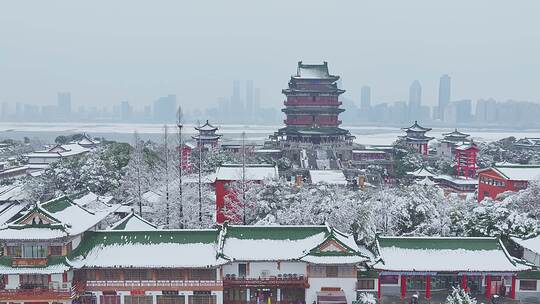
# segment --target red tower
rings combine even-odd
[[[347,130],[339,128],[341,122],[338,117],[340,113],[345,110],[339,108],[342,103],[338,100],[340,95],[346,91],[338,88],[337,83],[339,76],[329,75],[327,61],[322,64],[304,64],[300,61],[298,64],[296,75],[291,76],[288,87],[281,92],[287,97],[284,103],[285,107],[282,111],[287,115],[284,121],[286,127],[280,129],[274,135],[277,139],[284,140],[288,142],[303,142],[317,144],[325,143],[346,142],[352,143],[353,136]]]
[[[472,177],[476,177],[476,171],[478,170],[477,163],[477,154],[479,150],[475,144],[471,142],[472,143],[462,145],[455,147],[454,154],[454,166],[457,176],[462,176],[467,178]]]

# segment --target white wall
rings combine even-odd
[[[317,300],[317,292],[321,291],[321,287],[328,287],[341,288],[345,292],[347,303],[351,303],[352,301],[356,300],[356,286],[357,278],[309,278],[309,283],[310,287],[306,291],[306,304],[311,304]]]
[[[17,274],[12,274],[8,275],[8,283],[5,288],[8,289],[14,289],[18,288],[20,284],[19,275]]]
[[[302,262],[281,262],[278,269],[278,262],[249,262],[249,267],[248,278],[257,278],[261,277],[263,271],[267,271],[269,276],[276,276],[279,274],[295,274],[302,275],[306,276],[307,271],[306,267],[306,263]],[[235,274],[234,275],[238,276],[238,264],[243,264],[239,262],[234,262],[223,266],[223,271],[224,275],[231,274],[229,275]]]

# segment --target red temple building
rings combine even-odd
[[[286,114],[285,127],[278,130],[272,137],[281,141],[318,144],[342,142],[345,143],[352,143],[353,136],[351,136],[349,131],[338,127],[342,123],[338,116],[345,110],[340,108],[341,104],[338,97],[346,91],[338,88],[337,83],[339,76],[329,74],[327,61],[322,64],[304,64],[300,61],[298,64],[296,75],[291,76],[288,87],[281,92],[287,97],[284,103],[285,107],[282,111]]]
[[[471,142],[472,143],[457,146],[454,150],[454,163],[455,175],[467,178],[476,177],[476,171],[478,170],[477,163],[477,154],[479,150],[475,144]]]
[[[405,136],[399,137],[404,140],[407,146],[415,148],[420,154],[427,155],[428,153],[428,142],[434,138],[432,137],[425,136],[426,132],[433,130],[430,128],[426,128],[419,125],[416,120],[413,125],[407,128],[401,128],[406,132]]]
[[[529,181],[540,180],[540,166],[536,165],[503,164],[488,168],[478,171],[479,182],[478,180],[478,202],[480,202],[487,197],[494,199],[496,199],[499,194],[508,191],[518,191],[527,188]]]
[[[209,148],[213,149],[218,147],[219,143],[219,139],[221,138],[222,134],[215,134],[218,128],[210,124],[208,119],[205,124],[194,128],[200,133],[191,137],[197,142],[197,146],[203,148]]]

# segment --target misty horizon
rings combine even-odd
[[[424,1],[361,3],[344,1],[338,8],[334,3],[309,1],[253,3],[248,1],[179,3],[169,2],[159,5],[121,1],[113,3],[79,4],[63,1],[53,1],[45,3],[33,3],[34,9],[29,10],[21,3],[4,4],[0,20],[0,84],[0,102],[42,104],[56,104],[57,92],[71,92],[74,105],[108,105],[125,100],[139,108],[164,95],[176,93],[178,103],[189,110],[214,106],[220,98],[230,97],[233,80],[253,80],[255,86],[261,89],[261,104],[266,107],[280,108],[283,98],[281,92],[299,61],[310,63],[329,62],[330,73],[341,76],[346,99],[359,103],[361,86],[371,86],[373,103],[407,100],[409,87],[417,79],[422,86],[422,105],[436,105],[439,76],[449,74],[452,78],[452,99],[483,99],[540,101],[538,68],[540,64],[537,54],[540,48],[539,22],[535,15],[540,5],[533,1],[521,2],[517,5],[499,1],[456,1],[442,5]]]

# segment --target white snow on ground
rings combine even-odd
[[[309,173],[313,184],[318,184],[323,183],[335,185],[346,185],[347,181],[344,173],[340,170],[310,170]]]

